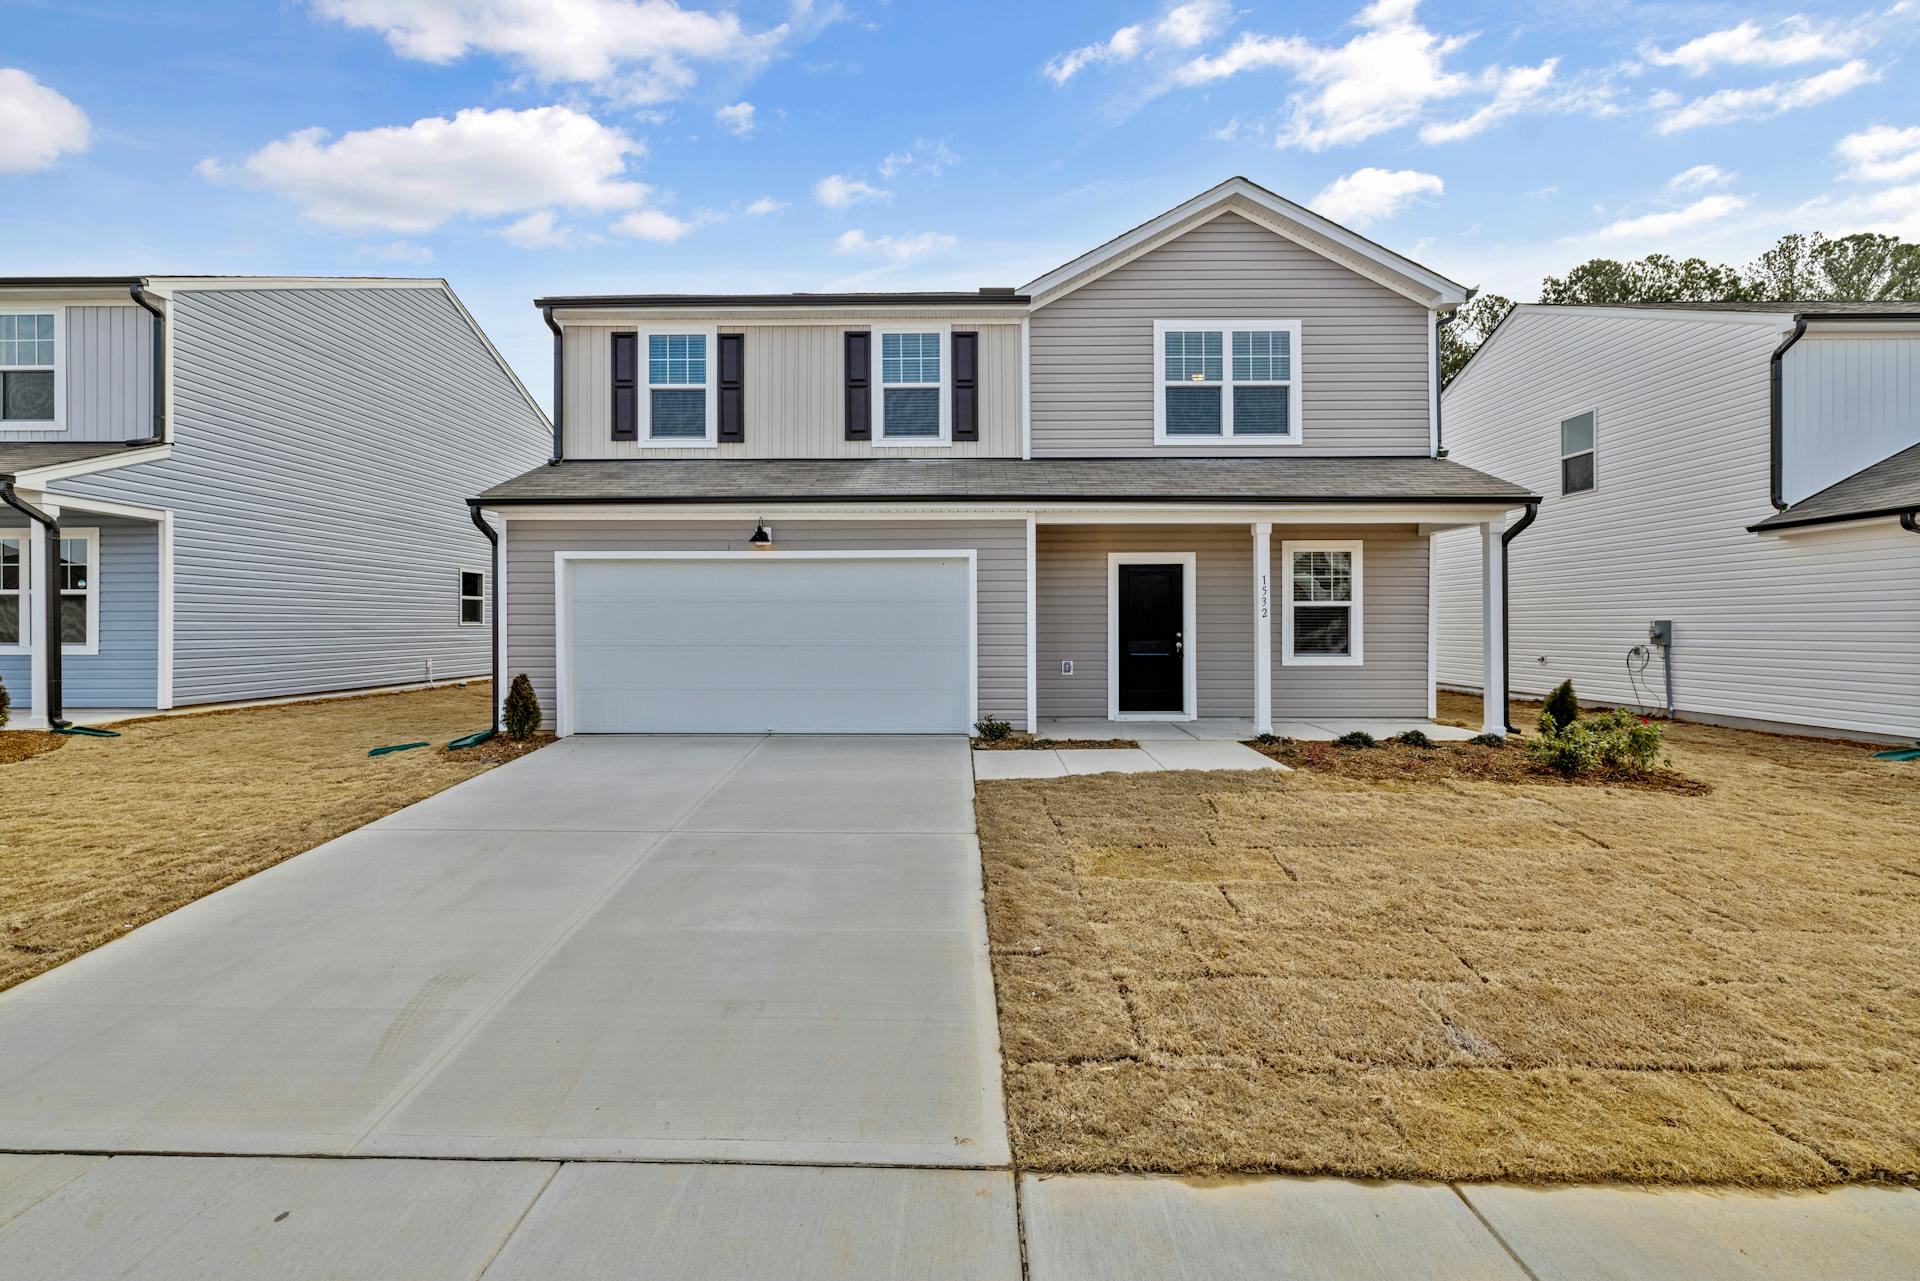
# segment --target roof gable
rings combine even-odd
[[[1023,286],[1020,292],[1031,297],[1036,310],[1203,224],[1227,214],[1236,214],[1427,307],[1446,310],[1464,303],[1470,292],[1464,287],[1242,177],[1234,177]]]

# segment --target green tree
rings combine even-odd
[[[1540,302],[1554,304],[1627,304],[1647,302],[1718,301],[1738,300],[1746,296],[1741,272],[1727,265],[1713,265],[1698,257],[1681,260],[1657,252],[1636,260],[1593,259],[1570,270],[1564,277],[1548,277],[1543,281]]]
[[[542,711],[528,676],[523,673],[514,676],[503,704],[503,726],[508,737],[515,740],[526,740],[539,730],[543,718]]]
[[[1456,311],[1454,320],[1440,330],[1439,340],[1442,384],[1448,384],[1514,307],[1513,301],[1498,294],[1486,293],[1477,296]]]

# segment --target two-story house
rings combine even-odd
[[[1920,736],[1920,379],[1920,303],[1761,303],[1518,307],[1444,391],[1444,442],[1453,458],[1512,477],[1548,496],[1511,559],[1511,661],[1515,691],[1538,694],[1570,676],[1583,697],[1731,725],[1900,737]],[[1477,688],[1482,664],[1480,576],[1471,539],[1441,538],[1441,682]]]
[[[1528,492],[1436,456],[1436,326],[1467,297],[1462,286],[1239,177],[1224,183],[1019,288],[964,293],[562,297],[538,300],[555,335],[556,421],[552,462],[476,496],[474,506],[503,520],[503,673],[527,672],[559,732],[963,732],[982,715],[1032,729],[1053,722],[1222,719],[1250,734],[1308,721],[1419,720],[1431,716],[1430,539],[1441,530],[1485,526],[1488,564],[1498,565],[1500,528]]]
[[[14,702],[14,728],[62,720],[68,709],[154,709],[410,683],[488,670],[488,544],[460,508],[474,489],[530,467],[546,455],[550,425],[443,280],[90,277],[0,279],[0,674]]]

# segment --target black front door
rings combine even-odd
[[[1136,713],[1181,713],[1185,711],[1184,650],[1183,619],[1184,567],[1179,564],[1122,564],[1118,566],[1117,675],[1118,711]]]

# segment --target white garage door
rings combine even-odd
[[[571,692],[570,730],[589,733],[658,732],[964,733],[971,718],[971,567],[966,557],[825,559],[766,553],[723,558],[568,561],[570,592],[566,683]]]

